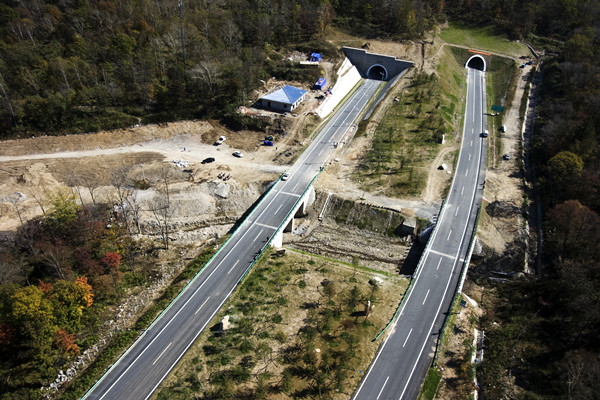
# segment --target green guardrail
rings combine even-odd
[[[238,284],[242,282],[247,275],[263,253],[270,244],[274,238],[283,227],[286,223],[291,214],[296,211],[296,207],[302,200],[306,194],[308,190],[312,187],[313,183],[325,169],[324,165],[319,171],[312,179],[302,194],[294,204],[293,206],[276,230],[266,243],[242,276],[239,281]]]
[[[425,259],[426,258],[422,256],[420,259],[416,269],[412,276],[408,287],[393,317],[380,332],[372,341],[373,342],[379,339],[391,324],[395,322],[401,311],[404,305],[405,300],[408,296],[412,290],[414,282],[417,280],[423,265]],[[432,237],[434,237],[440,224],[436,223],[435,227],[431,233],[426,246],[422,254],[425,255],[431,246],[432,242]],[[438,222],[441,218],[441,215],[447,202],[447,198],[445,198],[441,206],[440,217],[439,215]]]
[[[263,196],[259,202],[243,221],[213,255],[178,294],[167,306],[151,323],[134,342],[109,368],[96,382],[84,395],[81,399],[85,399],[96,387],[115,367],[131,350],[160,319],[172,306],[187,289],[191,285],[192,285],[201,273],[212,261],[216,257],[229,241],[233,238],[236,233],[253,214],[275,186],[281,179],[281,175]]]
[[[466,274],[468,270],[468,266],[475,243],[476,235],[481,213],[481,206],[478,210],[475,223],[474,228],[469,244],[469,249],[466,256],[462,266],[460,278],[451,303],[449,310],[452,310],[454,307],[457,299],[459,295],[462,291],[462,282],[464,281]],[[437,366],[437,362],[439,354],[439,349],[443,343],[443,339],[446,327],[449,320],[450,312],[444,320],[439,337],[437,342],[433,364]]]

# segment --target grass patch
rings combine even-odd
[[[156,395],[157,399],[222,398],[250,398],[254,399],[312,397],[329,398],[342,395],[350,396],[362,376],[357,371],[366,369],[379,344],[370,341],[393,315],[398,299],[406,289],[407,281],[399,278],[364,272],[346,264],[290,252],[282,256],[268,250],[210,324],[212,328],[203,332]],[[226,314],[232,326],[224,333],[215,328]],[[364,312],[367,300],[376,305],[367,317]]]
[[[426,377],[423,383],[423,386],[417,400],[433,400],[436,395],[438,387],[442,377],[442,372],[436,367],[431,367],[428,372]]]
[[[531,55],[530,51],[524,44],[508,40],[509,39],[496,28],[492,26],[471,26],[465,25],[455,22],[451,22],[448,29],[442,32],[441,37],[446,43],[467,46],[476,49],[508,55],[516,57]]]
[[[465,82],[463,69],[447,51],[443,50],[437,74],[416,73],[411,79],[410,86],[396,96],[397,100],[390,105],[381,121],[376,128],[370,149],[366,153],[354,175],[362,190],[378,192],[388,196],[397,197],[409,195],[418,196],[425,187],[428,169],[431,163],[441,149],[442,134],[448,136],[457,133],[459,122],[459,105],[462,100]]]
[[[318,133],[317,128],[320,122],[319,118],[315,115],[309,115],[304,121],[302,129],[302,136],[303,138],[307,138],[311,137],[314,133],[316,137],[317,131]]]

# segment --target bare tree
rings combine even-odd
[[[116,198],[115,200],[117,204],[115,205],[116,209],[121,216],[126,225],[128,232],[131,232],[129,224],[130,218],[130,211],[127,199],[130,195],[132,190],[132,187],[129,182],[129,173],[132,171],[130,166],[120,168],[113,172],[111,183],[115,188]]]
[[[138,192],[136,189],[129,191],[128,195],[124,197],[125,202],[126,202],[129,214],[136,228],[137,234],[141,234],[141,227],[140,223],[141,215],[141,206],[137,198]]]
[[[93,205],[96,205],[95,191],[101,186],[99,181],[99,177],[91,174],[86,174],[88,175],[81,175],[80,180],[81,184],[87,188]]]
[[[168,197],[164,194],[162,194],[151,203],[151,210],[158,225],[160,233],[164,248],[168,250],[169,246],[169,227],[170,219],[173,213]]]
[[[47,191],[46,187],[42,184],[39,184],[33,191],[32,189],[31,195],[38,204],[39,205],[44,216],[46,216],[46,207],[49,203],[49,200],[47,195]]]
[[[6,252],[0,252],[0,286],[9,283],[13,283],[17,281],[22,277],[23,273],[22,267],[20,264],[9,252],[5,251]]]
[[[79,198],[80,202],[83,207],[84,203],[81,190],[81,176],[75,172],[71,170],[65,176],[65,182],[71,189],[71,190],[76,192]]]
[[[203,61],[201,62],[194,68],[189,72],[193,80],[194,79],[199,79],[206,86],[208,93],[209,97],[213,97],[219,82],[221,69],[216,63]]]
[[[221,27],[221,35],[223,39],[227,45],[230,49],[235,46],[237,46],[238,40],[240,36],[240,31],[239,29],[232,19],[228,18],[225,22]]]
[[[170,164],[163,164],[161,168],[160,168],[158,172],[159,178],[159,183],[160,185],[159,190],[163,192],[165,195],[168,203],[170,203],[170,181],[174,178],[174,174]]]
[[[24,222],[22,217],[21,208],[19,204],[20,200],[21,201],[20,197],[16,196],[11,196],[7,198],[7,201],[13,205],[18,216],[21,226],[24,226]]]
[[[17,124],[13,108],[9,98],[7,94],[3,83],[4,81],[3,77],[0,73],[0,90],[2,97],[5,101],[6,102],[12,117],[13,123],[16,127],[18,125]]]
[[[40,256],[42,261],[47,265],[55,270],[60,279],[66,279],[71,267],[72,257],[71,249],[67,246],[59,239],[53,239],[55,240],[42,242],[36,245],[41,251]]]

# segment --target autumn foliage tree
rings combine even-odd
[[[121,265],[121,260],[122,258],[120,254],[115,252],[107,252],[101,260],[105,268],[105,272],[112,278],[113,283],[115,292],[119,294],[118,284],[121,278],[121,273],[119,269]]]
[[[0,308],[5,311],[0,316],[0,325],[4,334],[18,339],[13,345],[21,346],[34,354],[49,357],[52,353],[53,344],[57,346],[62,346],[62,351],[72,354],[76,354],[76,349],[72,344],[67,346],[69,337],[74,341],[74,335],[80,328],[81,318],[86,310],[93,305],[93,292],[85,277],[80,277],[73,281],[59,280],[54,283],[41,282],[36,286],[6,288],[0,298]],[[19,333],[17,336],[11,336],[11,332]]]
[[[57,347],[64,355],[70,356],[74,356],[79,354],[79,347],[75,340],[75,334],[69,333],[65,330],[59,329],[56,334],[54,339]]]

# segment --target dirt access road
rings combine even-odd
[[[307,143],[301,132],[306,113],[314,107],[314,100],[309,100],[296,114],[283,117],[288,121],[278,123],[291,131],[284,137],[278,137],[274,147],[260,146],[264,134],[248,131],[232,132],[213,121],[184,121],[166,124],[137,126],[127,129],[92,134],[57,137],[46,136],[19,140],[3,141],[0,155],[0,231],[12,231],[20,224],[17,208],[23,220],[43,214],[40,205],[51,193],[78,183],[80,187],[93,186],[98,200],[114,202],[114,189],[112,182],[116,173],[126,167],[131,180],[156,179],[166,164],[174,171],[172,182],[178,209],[173,221],[183,224],[199,220],[206,221],[225,215],[231,217],[242,215],[260,194],[264,183],[276,179],[288,166]],[[394,199],[362,191],[352,182],[351,177],[369,143],[362,137],[339,149],[337,162],[328,168],[316,183],[320,190],[337,193],[347,198],[389,207],[415,210],[415,214],[427,218],[438,212],[439,203],[450,176],[437,169],[438,163],[448,154],[441,154],[431,166],[423,199]],[[443,43],[436,39],[429,44],[423,43],[403,44],[379,41],[369,41],[370,51],[391,54],[399,58],[415,60],[427,72],[435,72],[435,57]],[[520,182],[511,172],[516,169],[515,156],[511,161],[503,162],[488,174],[487,199],[516,206],[521,203]],[[503,237],[503,226],[515,226],[514,217],[506,221],[494,221],[491,229],[481,234],[484,241],[496,251],[501,251],[508,239]],[[518,149],[519,132],[518,108],[513,107],[505,118],[507,133],[503,135],[504,149]],[[223,184],[229,185],[229,197],[225,200],[215,194],[216,187]],[[514,104],[519,105],[527,70],[518,69],[522,76]],[[158,192],[152,187],[141,195],[142,201],[150,202]],[[214,141],[223,134],[228,139],[220,146],[213,146]],[[241,158],[234,158],[231,153],[240,149],[245,155]],[[214,157],[216,162],[208,164],[200,164],[206,157]],[[373,119],[381,118],[386,108],[384,104]],[[81,190],[84,201],[90,201],[88,190]],[[179,168],[172,162],[177,160],[182,160]],[[225,182],[218,176],[231,177]],[[278,82],[268,82],[269,88]]]

